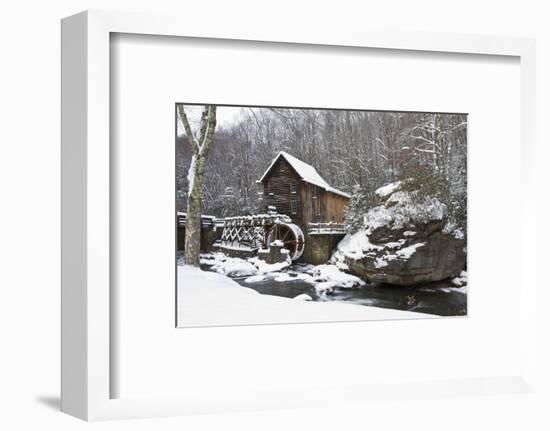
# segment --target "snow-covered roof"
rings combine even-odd
[[[262,182],[279,158],[282,157],[288,162],[301,178],[304,181],[317,186],[325,190],[345,197],[350,198],[349,194],[332,187],[321,177],[314,167],[281,150],[264,173],[258,182]]]

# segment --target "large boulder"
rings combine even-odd
[[[377,190],[379,204],[368,211],[364,217],[363,228],[353,234],[349,233],[338,245],[332,258],[334,262],[349,269],[352,273],[370,281],[386,283],[405,286],[437,281],[456,276],[464,269],[466,261],[466,246],[464,233],[449,220],[447,207],[434,197],[422,196],[415,192],[405,191],[401,183],[394,183]]]

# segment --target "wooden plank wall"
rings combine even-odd
[[[343,196],[332,193],[326,192],[324,196],[324,218],[323,222],[330,222],[343,223],[345,218],[345,209],[347,206],[349,199]]]
[[[344,223],[345,211],[348,201],[346,197],[325,191],[324,189],[303,181],[285,159],[279,158],[263,182],[263,193],[264,211],[268,211],[268,206],[274,206],[277,212],[289,216],[293,222],[305,229],[309,223],[329,222]],[[291,186],[294,182],[297,187],[297,193],[292,193]]]
[[[280,157],[272,168],[268,176],[264,179],[263,186],[263,191],[264,211],[267,211],[269,206],[275,206],[277,213],[288,215],[293,221],[302,219],[303,210],[301,200],[299,194],[301,179],[286,161]],[[296,184],[296,193],[291,193],[291,183]],[[292,201],[295,201],[295,214],[292,210]]]

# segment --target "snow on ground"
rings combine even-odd
[[[296,322],[324,322],[370,320],[411,319],[432,317],[427,314],[380,308],[334,301],[327,302],[302,300],[260,294],[249,288],[244,287],[227,277],[215,272],[203,271],[198,268],[183,265],[178,267],[177,306],[178,327],[289,323]]]

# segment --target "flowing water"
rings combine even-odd
[[[467,294],[448,288],[452,285],[448,281],[419,285],[412,287],[402,287],[380,284],[368,284],[364,288],[352,289],[337,289],[331,294],[317,294],[313,285],[302,280],[290,280],[281,282],[270,279],[249,283],[245,283],[246,277],[233,279],[243,286],[253,289],[262,294],[272,295],[293,298],[301,294],[307,294],[315,301],[341,301],[355,304],[425,313],[442,316],[463,316],[467,314]]]

